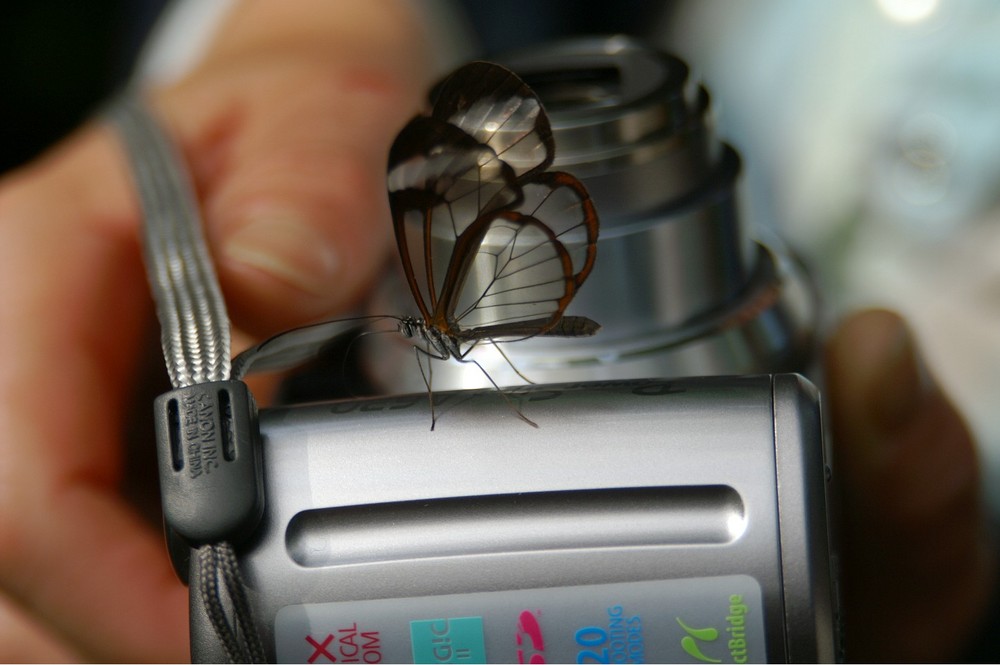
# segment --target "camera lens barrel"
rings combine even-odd
[[[559,339],[537,338],[511,345],[505,351],[515,367],[537,383],[651,376],[707,375],[806,370],[811,359],[817,310],[815,297],[801,266],[774,240],[765,243],[751,233],[739,212],[736,186],[742,165],[737,151],[717,139],[712,128],[710,94],[691,79],[686,63],[627,37],[615,36],[563,41],[511,55],[504,61],[538,93],[549,115],[557,148],[554,169],[571,172],[586,185],[602,220],[596,266],[566,313],[588,316],[604,326],[595,338]],[[398,362],[397,353],[412,353],[406,341],[380,335],[370,355],[369,369],[376,383],[394,391],[422,389],[421,379]],[[435,388],[481,387],[486,379],[454,363],[435,366]],[[472,354],[499,384],[520,383],[509,363],[487,344]],[[372,306],[372,311],[398,311],[391,300],[408,289],[392,279]]]

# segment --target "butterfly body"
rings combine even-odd
[[[452,358],[461,361],[464,357],[460,341],[455,337],[434,327],[428,326],[424,320],[414,317],[402,317],[399,321],[397,329],[402,336],[408,339],[416,339],[423,340],[426,344],[426,350],[429,355],[441,360]]]

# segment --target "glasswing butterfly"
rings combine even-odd
[[[466,357],[480,342],[515,341],[537,336],[585,336],[594,334],[601,326],[584,316],[564,316],[564,311],[594,266],[599,225],[597,213],[583,185],[569,173],[548,171],[556,153],[551,126],[537,95],[513,72],[493,63],[475,62],[457,69],[430,92],[431,113],[417,116],[402,129],[391,148],[388,165],[388,192],[395,234],[404,275],[420,315],[375,317],[396,319],[399,333],[419,341],[417,352],[433,359],[480,363]],[[279,335],[241,354],[234,361],[234,372],[241,376],[251,367],[284,368],[316,354],[325,341],[359,323],[359,318],[317,324]],[[519,417],[534,425],[511,403]],[[430,380],[423,375],[430,393]]]

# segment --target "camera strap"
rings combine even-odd
[[[125,93],[105,113],[117,131],[126,151],[143,213],[142,240],[146,269],[161,328],[161,344],[173,390],[156,399],[155,410],[161,493],[168,542],[175,551],[180,538],[184,552],[193,554],[192,611],[205,611],[230,662],[263,662],[265,658],[234,546],[251,533],[263,515],[263,480],[256,406],[246,384],[231,375],[229,318],[207,246],[191,179],[180,154],[145,104],[135,94]],[[175,566],[183,579],[190,575],[175,559]]]

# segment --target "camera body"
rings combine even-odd
[[[259,529],[239,552],[263,639],[278,662],[698,662],[825,661],[834,659],[834,608],[826,516],[827,469],[824,462],[817,391],[799,375],[665,379],[537,386],[508,393],[540,426],[534,430],[513,416],[493,390],[458,391],[434,396],[442,416],[437,431],[428,431],[425,396],[413,395],[270,409],[262,412],[266,506]],[[223,659],[197,594],[192,594],[192,643],[195,660]]]
[[[475,368],[457,363],[433,363],[435,430],[429,431],[428,399],[408,342],[395,335],[370,336],[363,347],[362,371],[384,396],[270,408],[258,414],[264,473],[264,514],[254,533],[236,548],[267,655],[280,662],[698,662],[831,661],[838,658],[836,571],[828,534],[827,493],[829,477],[817,389],[800,375],[811,363],[816,300],[800,266],[775,242],[752,237],[739,216],[735,186],[741,163],[735,151],[711,135],[709,93],[689,81],[685,64],[627,39],[612,37],[563,43],[513,56],[506,62],[541,95],[558,145],[556,165],[584,181],[602,217],[596,269],[570,308],[603,324],[599,336],[570,340],[530,339],[505,347],[506,358],[484,343],[470,355],[502,386],[520,384],[513,366],[539,385],[504,389],[508,405]],[[200,595],[192,592],[192,657],[197,661],[225,660]],[[370,304],[373,313],[406,311],[395,299],[408,290],[392,275]],[[511,405],[539,424],[535,430],[517,418]],[[198,580],[200,563],[192,557],[189,578]]]

